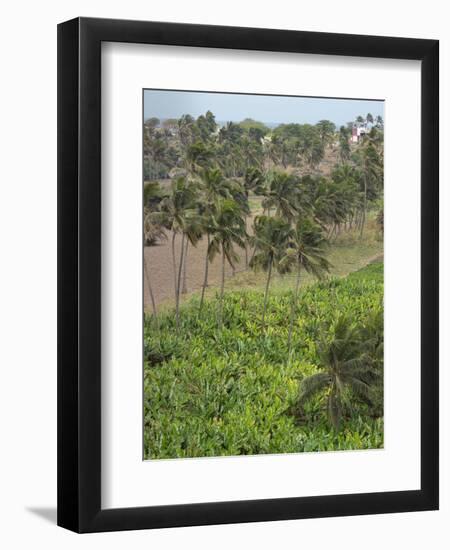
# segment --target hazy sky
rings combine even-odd
[[[238,122],[246,118],[251,118],[262,122],[279,123],[286,123],[290,122],[315,124],[322,119],[330,120],[339,126],[353,120],[359,115],[365,116],[369,111],[374,117],[380,115],[384,117],[384,102],[371,100],[336,99],[254,95],[215,93],[149,90],[144,91],[144,119],[154,116],[161,119],[170,118],[178,118],[184,114],[189,114],[195,118],[209,110],[212,111],[218,121],[231,121]]]

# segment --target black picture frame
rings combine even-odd
[[[439,120],[438,89],[439,42],[434,40],[367,36],[154,22],[77,18],[58,25],[58,520],[58,525],[77,532],[89,532],[262,521],[430,510],[438,509],[438,455],[438,204]],[[421,60],[421,427],[421,490],[177,505],[101,510],[101,141],[101,45],[102,41],[366,57]]]

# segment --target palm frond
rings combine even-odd
[[[331,376],[326,372],[321,372],[310,376],[302,380],[300,388],[299,399],[299,404],[302,404],[309,400],[312,396],[323,390],[327,388],[331,382]]]

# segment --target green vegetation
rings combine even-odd
[[[222,330],[217,329],[216,312],[219,295],[205,302],[202,317],[198,318],[199,297],[195,296],[180,309],[181,331],[176,334],[174,314],[170,311],[159,315],[160,331],[155,331],[151,317],[146,317],[145,336],[144,416],[145,420],[144,442],[145,458],[165,458],[377,448],[383,447],[382,402],[382,362],[379,358],[383,329],[383,263],[375,263],[344,278],[319,282],[305,288],[300,294],[290,353],[287,342],[292,291],[279,292],[269,297],[267,312],[267,332],[261,332],[261,314],[264,298],[264,292],[246,290],[229,292],[224,295]],[[322,374],[328,377],[328,363],[323,361],[323,352],[339,334],[339,329],[347,333],[348,346],[346,358],[356,356],[362,366],[372,367],[377,383],[372,383],[370,396],[359,390],[357,385],[346,387],[340,404],[341,426],[339,431],[331,427],[327,412],[330,392],[326,389],[316,393],[302,404],[300,397],[305,397],[305,381]],[[367,373],[359,372],[363,385]],[[373,334],[369,347],[366,332]]]
[[[213,114],[209,111],[195,119],[189,115],[170,121],[147,120],[144,126],[145,173],[152,178],[167,179],[167,184],[148,180],[144,186],[144,241],[149,247],[168,239],[173,276],[173,301],[167,309],[157,308],[152,285],[152,268],[144,260],[144,272],[153,311],[145,316],[144,445],[146,458],[165,458],[372,448],[383,446],[383,265],[379,262],[339,280],[329,274],[347,275],[346,259],[363,257],[362,250],[380,257],[383,226],[383,122],[368,116],[362,120],[367,131],[357,144],[350,143],[348,129],[323,119],[315,125],[284,124],[272,129],[251,119],[218,127]],[[207,243],[200,291],[184,298],[188,253],[202,241]],[[219,257],[221,266],[220,287],[208,289],[209,265]],[[244,273],[226,282],[225,268],[228,263],[234,274],[241,257],[236,250],[245,250]],[[331,154],[336,161],[326,173],[322,167]]]

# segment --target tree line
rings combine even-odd
[[[225,177],[243,177],[248,169],[253,168],[264,170],[270,165],[294,168],[305,173],[314,172],[324,158],[328,146],[336,150],[341,161],[349,161],[352,152],[349,141],[352,133],[352,126],[358,125],[370,130],[372,137],[382,139],[384,122],[380,116],[375,118],[369,113],[364,117],[360,116],[338,129],[334,123],[328,120],[322,120],[315,124],[280,124],[272,129],[260,122],[248,118],[239,123],[229,122],[219,127],[212,112],[208,111],[196,119],[187,113],[178,119],[167,119],[162,121],[155,117],[150,118],[144,122],[144,175],[147,180],[171,178],[182,170],[190,161],[189,157],[196,156],[214,158],[221,169]]]

